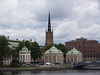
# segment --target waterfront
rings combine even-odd
[[[62,70],[58,71],[8,71],[0,72],[0,75],[100,75],[100,70]]]

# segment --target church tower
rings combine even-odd
[[[48,30],[46,31],[46,35],[45,46],[47,46],[51,44],[53,44],[53,30],[51,30],[51,24],[50,17],[50,13],[49,11],[48,20]]]

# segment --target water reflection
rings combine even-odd
[[[100,71],[98,70],[62,70],[60,71],[10,71],[0,72],[0,75],[100,75]]]

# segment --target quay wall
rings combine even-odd
[[[61,66],[63,67],[39,67],[27,68],[0,68],[0,71],[31,71],[29,70],[34,71],[45,71],[58,70],[66,70],[70,68],[71,67],[65,67]]]

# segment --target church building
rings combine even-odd
[[[49,11],[48,22],[48,30],[46,31],[46,35],[45,46],[47,46],[51,44],[53,45],[53,30],[51,30],[51,26],[50,17],[50,13]]]

